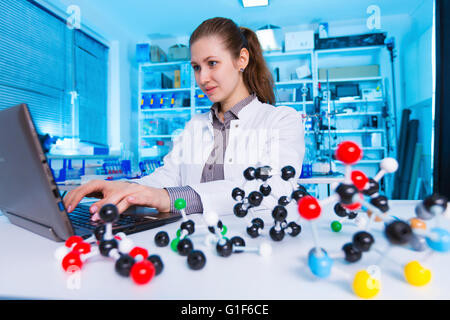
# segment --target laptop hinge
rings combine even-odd
[[[35,221],[19,216],[7,211],[2,212],[7,216],[11,223],[33,232],[43,236],[51,240],[60,242],[65,240],[60,238],[55,232],[52,227],[44,225]]]

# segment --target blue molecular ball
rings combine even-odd
[[[320,248],[321,253],[317,252],[316,247],[310,250],[308,257],[308,264],[310,269],[313,274],[321,278],[325,278],[329,276],[331,272],[333,261],[328,255],[324,249]]]
[[[432,250],[440,252],[446,252],[450,250],[450,234],[448,231],[441,228],[432,228],[430,231],[431,235],[427,236],[426,239],[428,245]]]

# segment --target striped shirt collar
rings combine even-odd
[[[239,119],[238,115],[241,110],[246,106],[252,102],[256,96],[255,92],[251,94],[234,105],[231,109],[224,113],[224,123],[226,123],[231,120],[235,119]],[[220,103],[217,102],[212,105],[211,109],[211,113],[215,119],[220,121],[219,115],[218,115]]]

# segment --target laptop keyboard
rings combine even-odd
[[[85,206],[77,206],[72,212],[68,213],[69,218],[71,222],[74,226],[85,228],[91,230],[95,230],[96,227],[102,225],[102,221],[92,221],[91,218],[92,214],[89,211],[89,207]],[[114,223],[112,227],[127,225],[136,223],[137,221],[133,216],[125,215],[120,215],[119,220]]]

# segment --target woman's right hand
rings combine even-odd
[[[99,220],[98,213],[102,206],[108,203],[116,205],[119,213],[122,213],[131,206],[135,205],[155,208],[160,212],[170,212],[170,198],[168,192],[162,188],[155,188],[139,184],[122,181],[91,180],[87,183],[71,191],[64,197],[63,201],[66,208],[67,212],[72,212],[73,210],[84,197],[95,197],[101,199],[90,206],[90,211],[93,215],[91,220]]]
[[[131,183],[120,181],[92,180],[70,191],[69,191],[63,199],[64,204],[67,212],[72,212],[74,209],[84,197],[92,197],[102,199],[107,198],[113,194],[124,191],[126,188],[130,187]],[[90,208],[90,212],[93,214],[97,212],[101,208],[99,208],[93,204]]]

